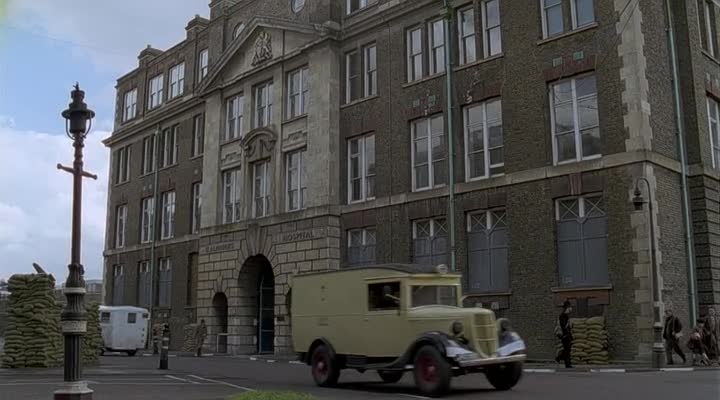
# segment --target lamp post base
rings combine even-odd
[[[54,392],[53,400],[92,400],[93,396],[93,392],[88,386],[86,382],[82,381],[76,382],[66,382],[62,388]]]

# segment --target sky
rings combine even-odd
[[[68,107],[72,86],[77,81],[86,93],[85,101],[96,113],[84,150],[86,170],[98,175],[98,180],[83,179],[82,261],[88,279],[100,279],[102,274],[107,199],[109,150],[100,142],[112,133],[116,79],[137,66],[137,54],[149,44],[156,48],[167,49],[185,38],[185,25],[197,14],[207,17],[209,0],[0,0],[0,278],[8,279],[13,273],[33,273],[32,263],[37,263],[61,282],[65,280],[69,261],[72,195],[72,175],[56,169],[57,162],[71,167],[73,151],[71,141],[65,134],[65,122],[59,113]]]

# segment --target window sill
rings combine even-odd
[[[243,137],[241,134],[240,136],[239,136],[235,138],[224,141],[223,141],[219,144],[222,146],[224,146],[235,143],[236,142],[242,141]]]
[[[510,296],[513,294],[512,291],[492,291],[490,292],[468,292],[465,296],[465,298],[481,297],[496,296]]]
[[[140,179],[141,178],[151,177],[154,176],[155,172],[156,171],[152,171],[150,172],[144,173],[140,175]]]
[[[374,201],[377,199],[374,197],[369,197],[371,198],[367,198],[359,200],[352,201],[348,201],[347,205],[350,206],[369,203]]]
[[[308,116],[307,112],[303,114],[290,118],[286,119],[281,123],[283,124],[287,124],[304,119],[306,119]]]
[[[159,171],[163,171],[168,170],[179,165],[178,164],[177,162],[160,168],[159,167]]]
[[[408,82],[402,85],[402,88],[407,88],[420,84],[439,78],[445,75],[445,72],[441,72],[443,73],[439,73],[422,78],[411,82]]]
[[[583,158],[579,160],[575,159],[576,160],[570,160],[559,162],[555,161],[555,166],[563,166],[581,163],[586,161],[590,161],[597,160],[602,158],[602,154],[597,154],[599,155],[588,156]]]
[[[539,46],[574,35],[583,32],[595,29],[599,26],[597,22],[569,31],[558,34],[554,36],[542,39],[536,42],[538,46]]]
[[[126,119],[121,121],[121,125],[126,125],[130,124],[134,122],[138,119],[138,116],[136,115],[131,118]]]
[[[491,62],[504,57],[504,53],[499,53],[499,54],[478,60],[474,61],[470,63],[459,65],[461,66],[454,67],[453,71],[456,72],[460,71],[480,65]]]
[[[373,96],[361,98],[353,101],[349,103],[344,104],[340,106],[341,109],[348,108],[367,101],[373,100],[379,97],[378,95],[373,95]]]
[[[495,178],[499,178],[505,176],[505,173],[498,173],[500,174],[488,175],[490,176],[474,177],[466,179],[465,183],[469,183],[480,182],[491,180]]]
[[[120,183],[115,183],[114,182],[113,187],[120,187],[122,186],[130,183],[130,180],[126,180],[128,181],[118,182]]]
[[[374,3],[376,4],[372,4],[362,8],[348,12],[346,12],[345,17],[346,18],[352,18],[363,13],[368,11],[369,10],[378,6],[379,2]]]
[[[197,155],[196,155],[189,158],[189,160],[194,160],[203,158],[203,154],[202,153]]]
[[[714,56],[708,51],[704,49],[701,50],[701,51],[704,56],[714,63],[720,66],[720,59],[719,59]]]
[[[585,291],[609,291],[613,289],[613,285],[606,285],[602,286],[589,286],[567,287],[554,287],[550,289],[554,293],[578,292]]]

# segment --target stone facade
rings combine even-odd
[[[172,257],[172,302],[168,308],[153,307],[156,319],[170,321],[173,332],[172,346],[179,347],[182,324],[205,319],[209,326],[208,349],[232,353],[291,352],[288,296],[294,273],[342,268],[351,263],[350,230],[367,229],[374,231],[373,257],[376,262],[412,262],[416,257],[416,222],[448,215],[448,186],[414,189],[413,123],[421,118],[442,116],[446,138],[448,119],[454,136],[456,269],[465,275],[465,306],[482,305],[510,318],[529,343],[533,358],[554,358],[553,328],[563,300],[570,299],[580,317],[605,315],[610,336],[610,356],[616,360],[649,359],[652,343],[652,275],[649,231],[652,222],[662,304],[687,321],[690,313],[688,259],[695,263],[700,309],[720,304],[720,215],[718,198],[720,175],[714,165],[705,98],[720,97],[720,62],[703,47],[696,1],[672,2],[679,61],[692,228],[687,246],[666,14],[664,1],[594,1],[593,21],[576,29],[570,0],[562,0],[564,33],[545,38],[541,2],[499,1],[502,52],[485,55],[484,1],[452,0],[454,22],[451,28],[453,83],[452,112],[448,112],[445,73],[427,75],[415,81],[408,80],[408,31],[422,26],[420,62],[427,72],[431,62],[429,25],[440,16],[440,2],[428,0],[380,0],[361,10],[346,10],[346,1],[306,0],[304,8],[294,13],[288,0],[212,0],[209,20],[197,16],[187,25],[187,39],[165,52],[149,47],[140,53],[138,68],[118,80],[116,129],[106,143],[113,150],[131,146],[130,181],[109,187],[105,298],[112,299],[113,265],[125,265],[125,303],[137,303],[137,263]],[[607,280],[586,285],[571,285],[559,270],[559,200],[600,194],[604,206]],[[596,76],[599,154],[577,162],[557,163],[549,87],[560,80],[591,74]],[[502,290],[480,291],[470,284],[472,247],[468,223],[473,213],[501,210],[506,214],[506,260],[509,285]],[[469,176],[465,109],[495,98],[502,100],[502,173],[477,180]],[[141,198],[175,189],[175,236],[140,244]],[[374,191],[357,202],[350,198],[350,142],[371,134],[374,139]],[[156,131],[179,125],[178,164],[141,175],[143,140]],[[457,11],[473,8],[478,60],[460,66]],[[305,205],[289,212],[288,156],[305,149]],[[290,116],[288,72],[307,67],[307,104],[303,115]],[[169,68],[185,61],[184,95],[167,100]],[[243,95],[241,134],[227,138],[229,100]],[[149,79],[165,72],[165,103],[156,109],[148,109]],[[267,160],[265,213],[257,214],[255,166]],[[266,123],[258,124],[257,90],[270,81],[272,104]],[[115,249],[115,209],[127,203],[126,246]],[[200,231],[191,230],[192,184],[202,182]],[[632,201],[638,177],[647,178],[650,187],[640,184],[642,195],[653,200],[652,220],[646,207],[636,211]],[[236,171],[234,217],[227,219],[226,172]],[[137,87],[137,117],[123,122],[124,94]],[[203,114],[203,154],[193,155],[193,120]],[[369,91],[367,48],[374,44],[376,92]],[[348,72],[358,68],[359,96],[348,92]],[[202,50],[208,49],[208,74],[200,79],[199,61]],[[442,141],[441,158],[449,156]],[[113,156],[111,177],[118,167]]]

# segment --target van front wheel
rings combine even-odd
[[[313,352],[311,358],[311,366],[313,378],[318,386],[323,387],[331,387],[336,385],[339,379],[340,371],[337,361],[330,351],[328,347],[324,345],[319,345]]]
[[[422,393],[431,397],[441,397],[449,392],[452,374],[452,369],[450,365],[436,347],[429,345],[425,345],[418,350],[414,358],[414,378],[416,386]]]

